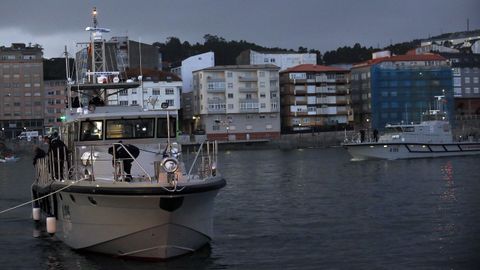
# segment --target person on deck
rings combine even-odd
[[[133,145],[129,144],[125,144],[119,145],[118,144],[109,148],[108,151],[109,154],[114,155],[114,159],[112,159],[112,163],[115,167],[114,161],[115,163],[115,159],[120,160],[123,162],[123,168],[126,175],[125,180],[125,181],[130,182],[132,179],[131,170],[132,166],[132,162],[138,157],[140,152],[139,148]],[[122,141],[117,142],[122,144]],[[115,156],[114,153],[114,148],[115,150]],[[125,150],[126,148],[128,152]]]

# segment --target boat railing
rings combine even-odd
[[[193,180],[204,179],[208,177],[215,176],[217,173],[218,149],[218,141],[203,141],[196,152],[195,157],[188,171],[187,176],[188,181]],[[194,172],[194,174],[191,173]]]
[[[133,161],[138,168],[140,168],[151,183],[153,181],[152,178],[145,169],[137,160],[133,155],[127,148],[123,143],[113,143],[113,149],[117,149],[117,146],[122,148],[129,156],[128,158],[117,158],[116,155],[116,151],[113,151],[113,162],[115,165],[115,172],[114,177],[115,181],[119,181],[118,176],[121,175],[123,179],[121,180],[125,180],[125,173],[123,165],[123,161],[128,159]],[[120,173],[118,175],[117,172],[117,168]]]
[[[72,156],[66,148],[61,149],[57,147],[56,151],[50,151],[45,157],[37,159],[35,165],[35,171],[36,177],[35,181],[38,181],[39,184],[45,185],[50,183],[54,181],[62,181],[68,179],[72,174],[71,172]]]

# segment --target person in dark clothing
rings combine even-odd
[[[115,148],[115,153],[114,157],[118,160],[122,160],[123,164],[124,171],[126,175],[126,182],[130,182],[132,178],[131,173],[132,163],[134,159],[135,159],[139,156],[140,150],[136,146],[129,144],[123,144],[123,148],[122,146],[117,144],[113,146],[108,149],[108,153],[112,155],[113,157],[114,151]],[[114,161],[112,158],[112,163],[114,166]],[[119,143],[123,143],[120,140]],[[125,147],[128,151],[128,152],[125,149]],[[130,155],[129,152],[131,153],[131,157]],[[132,158],[133,155],[133,159]]]
[[[34,167],[37,163],[38,159],[43,158],[46,156],[46,152],[39,147],[37,146],[35,146],[34,151],[33,165]]]
[[[50,136],[49,136],[47,140],[49,145],[49,148],[47,153],[50,159],[53,164],[54,174],[53,174],[56,179],[63,179],[64,162],[67,161],[68,151],[67,147],[64,143],[59,137],[57,132],[55,132]]]
[[[378,136],[379,133],[377,129],[374,129],[373,133],[373,137],[375,142],[378,142],[379,137]]]
[[[364,142],[365,140],[365,130],[360,130],[360,142]]]
[[[73,99],[72,104],[72,108],[77,108],[82,107],[82,105],[79,100],[79,97],[77,96],[73,98],[71,99]]]
[[[96,95],[89,101],[89,105],[93,105],[98,107],[99,106],[103,106],[105,105],[103,100],[97,95]]]

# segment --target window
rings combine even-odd
[[[233,72],[227,72],[227,77],[231,78],[233,76],[232,73]]]
[[[101,140],[103,137],[103,122],[99,120],[97,121],[82,121],[81,124],[81,130],[80,139],[83,141]]]
[[[466,87],[465,90],[465,94],[470,94],[471,92],[471,88],[470,87]]]
[[[152,91],[152,95],[160,95],[160,89],[153,89]]]
[[[120,92],[119,90],[119,95],[122,96],[128,96],[128,90],[121,90]]]
[[[132,105],[137,105],[137,103],[138,105],[137,100],[132,100],[132,104],[131,102]]]
[[[465,77],[465,83],[470,83],[470,77]]]
[[[166,88],[165,91],[165,95],[174,95],[174,89],[172,88]]]
[[[265,82],[260,82],[260,87],[263,88],[265,87]]]
[[[252,99],[252,95],[250,94],[246,94],[246,99]]]
[[[260,106],[260,108],[266,108],[266,104],[265,103],[261,103]]]
[[[233,83],[228,83],[228,88],[231,88],[229,89],[233,88]]]
[[[234,104],[228,104],[228,109],[230,110],[234,109]],[[478,91],[478,88],[477,89]]]
[[[264,71],[260,71],[259,73],[259,77],[265,77],[265,72]]]
[[[119,101],[119,105],[124,106],[128,106],[128,101]]]
[[[154,118],[148,118],[146,119],[124,119],[106,120],[106,139],[119,139],[142,138],[154,138]]]
[[[157,121],[157,137],[160,138],[166,138],[168,137],[167,120],[166,118],[158,118]],[[176,131],[176,125],[175,127],[176,122],[174,118],[170,118],[169,125],[170,123],[170,138],[175,137]]]
[[[259,94],[261,95],[260,96],[261,98],[265,98],[266,96],[267,95],[263,92]]]
[[[230,98],[234,98],[234,97],[233,93],[228,93],[227,97]]]
[[[165,101],[167,102],[169,107],[174,106],[174,100],[173,99],[169,99]]]

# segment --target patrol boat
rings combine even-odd
[[[213,214],[214,200],[218,191],[227,184],[217,169],[218,149],[216,142],[204,141],[190,159],[186,161],[180,144],[175,142],[175,112],[168,109],[168,104],[162,103],[162,110],[146,110],[139,106],[129,106],[109,105],[106,96],[140,86],[138,82],[128,82],[113,78],[119,74],[102,72],[102,79],[88,84],[75,85],[70,81],[68,89],[69,96],[74,88],[81,100],[84,95],[91,95],[92,91],[99,91],[105,100],[104,105],[73,108],[69,103],[59,135],[67,146],[50,152],[47,156],[38,160],[35,167],[36,176],[32,185],[33,217],[40,224],[46,224],[46,231],[56,237],[75,250],[83,250],[123,257],[131,257],[145,259],[166,259],[195,251],[209,242],[213,236]],[[96,25],[93,30],[97,38],[100,33]],[[91,38],[93,43],[103,41]],[[93,48],[102,47],[92,43]],[[93,72],[92,77],[101,76]],[[121,149],[124,155],[118,154]]]
[[[379,159],[389,159],[387,160],[418,158],[427,158],[451,156],[475,155],[480,154],[480,142],[471,140],[469,141],[454,141],[450,123],[442,107],[444,96],[437,96],[437,104],[436,109],[428,111],[425,115],[424,120],[417,124],[406,124],[386,125],[384,134],[379,137],[377,141],[371,141],[361,142],[359,141],[347,142],[343,144],[353,158],[352,160]]]

